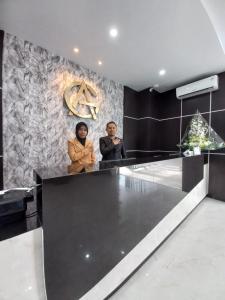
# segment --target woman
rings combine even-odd
[[[87,125],[83,122],[79,122],[76,126],[76,132],[75,130],[76,138],[68,141],[68,153],[71,160],[71,172],[74,166],[75,170],[77,167],[82,166],[85,168],[87,166],[95,163],[95,156],[94,152],[93,143],[89,140],[85,139],[88,133],[88,129]]]

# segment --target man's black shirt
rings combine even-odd
[[[121,140],[120,138],[120,143],[116,145],[114,145],[112,139],[108,136],[100,138],[99,143],[100,141],[100,151],[103,157],[102,160],[117,160],[122,158],[126,158],[126,153],[122,138]]]

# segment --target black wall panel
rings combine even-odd
[[[219,136],[225,141],[225,111],[219,111],[221,112],[216,112],[211,114],[212,122],[211,120],[212,127]],[[225,149],[222,149],[218,152],[224,152],[225,154]],[[225,98],[224,101],[225,103]]]
[[[158,109],[156,98],[158,93],[149,93],[149,88],[139,93],[129,88],[130,87],[124,87],[124,139],[125,145],[127,150],[138,150],[147,151],[158,150],[159,144],[159,126],[158,121],[150,118],[136,120],[131,118],[138,118],[151,117],[157,119]],[[142,153],[137,151],[131,154],[133,155],[128,154],[128,156],[135,156],[137,157],[149,155],[152,153],[144,152]],[[132,117],[128,119],[126,116]]]
[[[124,121],[124,138],[127,143],[128,149],[145,150],[178,151],[177,145],[180,141],[180,118],[175,118],[181,116],[181,101],[176,98],[176,89],[161,94],[156,92],[151,93],[146,89],[140,92],[136,92],[128,88],[125,88],[125,96],[124,115],[132,116],[137,118],[148,117],[159,119],[154,121],[149,119],[143,120],[136,120]],[[225,156],[220,155],[225,153],[225,149],[212,152],[221,154],[219,155],[210,155],[210,179],[209,192],[211,196],[225,201]],[[224,110],[224,111],[211,113],[212,128],[219,134],[221,138],[225,140],[225,73],[219,74],[219,90],[212,93],[212,110]],[[202,116],[209,122],[210,112],[210,93],[205,94],[182,100],[182,116],[181,136],[182,138],[192,116],[185,117],[185,115],[194,115],[198,109],[201,113],[208,112]],[[135,157],[156,155],[151,152],[134,152],[129,156]],[[169,120],[159,121],[168,118],[173,118]],[[216,176],[220,176],[217,183]]]
[[[137,92],[130,88],[125,86],[124,89],[124,115],[127,116],[125,115],[136,118],[139,117],[139,113],[138,92]]]
[[[216,91],[212,93],[212,110],[218,110],[225,109],[225,72],[220,74],[219,75],[219,90]]]
[[[0,157],[0,168],[1,172],[0,181],[0,190],[4,189],[3,188],[3,157]]]
[[[145,150],[159,150],[159,137],[158,130],[159,126],[158,121],[150,119],[144,119],[139,121],[138,122],[138,138],[137,136],[138,142],[138,149]]]
[[[159,117],[159,105],[158,105],[160,97],[160,94],[157,92],[155,91],[151,92],[150,93],[149,88],[139,92],[138,96],[139,98],[139,115],[142,117],[150,116],[150,117],[158,119]]]
[[[183,98],[182,111],[182,115],[186,115],[195,114],[197,110],[201,112],[209,112],[210,108],[210,94],[208,93],[205,94],[196,96],[192,98],[184,99]]]
[[[3,152],[2,137],[2,71],[3,49],[4,32],[0,30],[0,154],[1,156]]]
[[[179,117],[181,113],[181,102],[180,100],[176,98],[176,92],[175,89],[171,90],[161,94],[159,94],[158,101],[157,105],[159,106],[158,111],[159,111],[158,115],[159,119],[161,119]]]
[[[159,127],[160,141],[160,150],[169,151],[179,151],[178,145],[180,141],[180,118],[174,118],[176,119],[172,119],[164,121],[159,122],[160,128]]]
[[[127,153],[128,158],[132,158],[134,157],[139,159],[140,158],[146,158],[145,160],[143,159],[143,161],[139,160],[137,161],[142,162],[143,162],[143,163],[151,161],[150,158],[153,157],[157,157],[161,156],[161,153],[153,151],[149,152],[144,152],[135,151]]]
[[[3,49],[4,33],[1,29],[0,31],[0,157],[0,189],[3,189],[3,157],[2,159],[3,151],[3,138],[2,121],[2,67],[3,53]]]
[[[126,118],[124,118],[124,143],[127,150],[134,150],[138,149],[138,127],[138,121],[132,119]]]

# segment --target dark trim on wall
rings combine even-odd
[[[0,162],[1,160],[0,167],[0,189],[3,189],[3,157],[2,159],[3,151],[3,134],[2,117],[2,84],[3,86],[2,75],[3,55],[3,51],[4,35],[4,31],[0,30],[0,155],[1,157]]]

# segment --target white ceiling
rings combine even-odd
[[[214,6],[210,5],[208,0],[113,0],[19,0],[0,0],[0,28],[21,38],[28,40],[53,52],[70,59],[107,77],[137,90],[141,90],[159,83],[159,91],[164,91],[209,75],[225,71],[225,55],[221,41],[221,25],[225,17],[225,10],[220,9],[224,4],[225,0],[213,0]],[[118,39],[112,40],[109,36],[108,31],[111,26],[116,26],[119,31]],[[163,77],[159,77],[158,72],[161,68],[165,68],[168,73]],[[80,52],[77,56],[73,51],[74,46],[80,47]],[[98,67],[97,60],[103,60],[103,65]]]
[[[204,7],[210,19],[215,30],[219,41],[224,52],[225,54],[225,1],[223,0],[201,0],[202,4]]]

